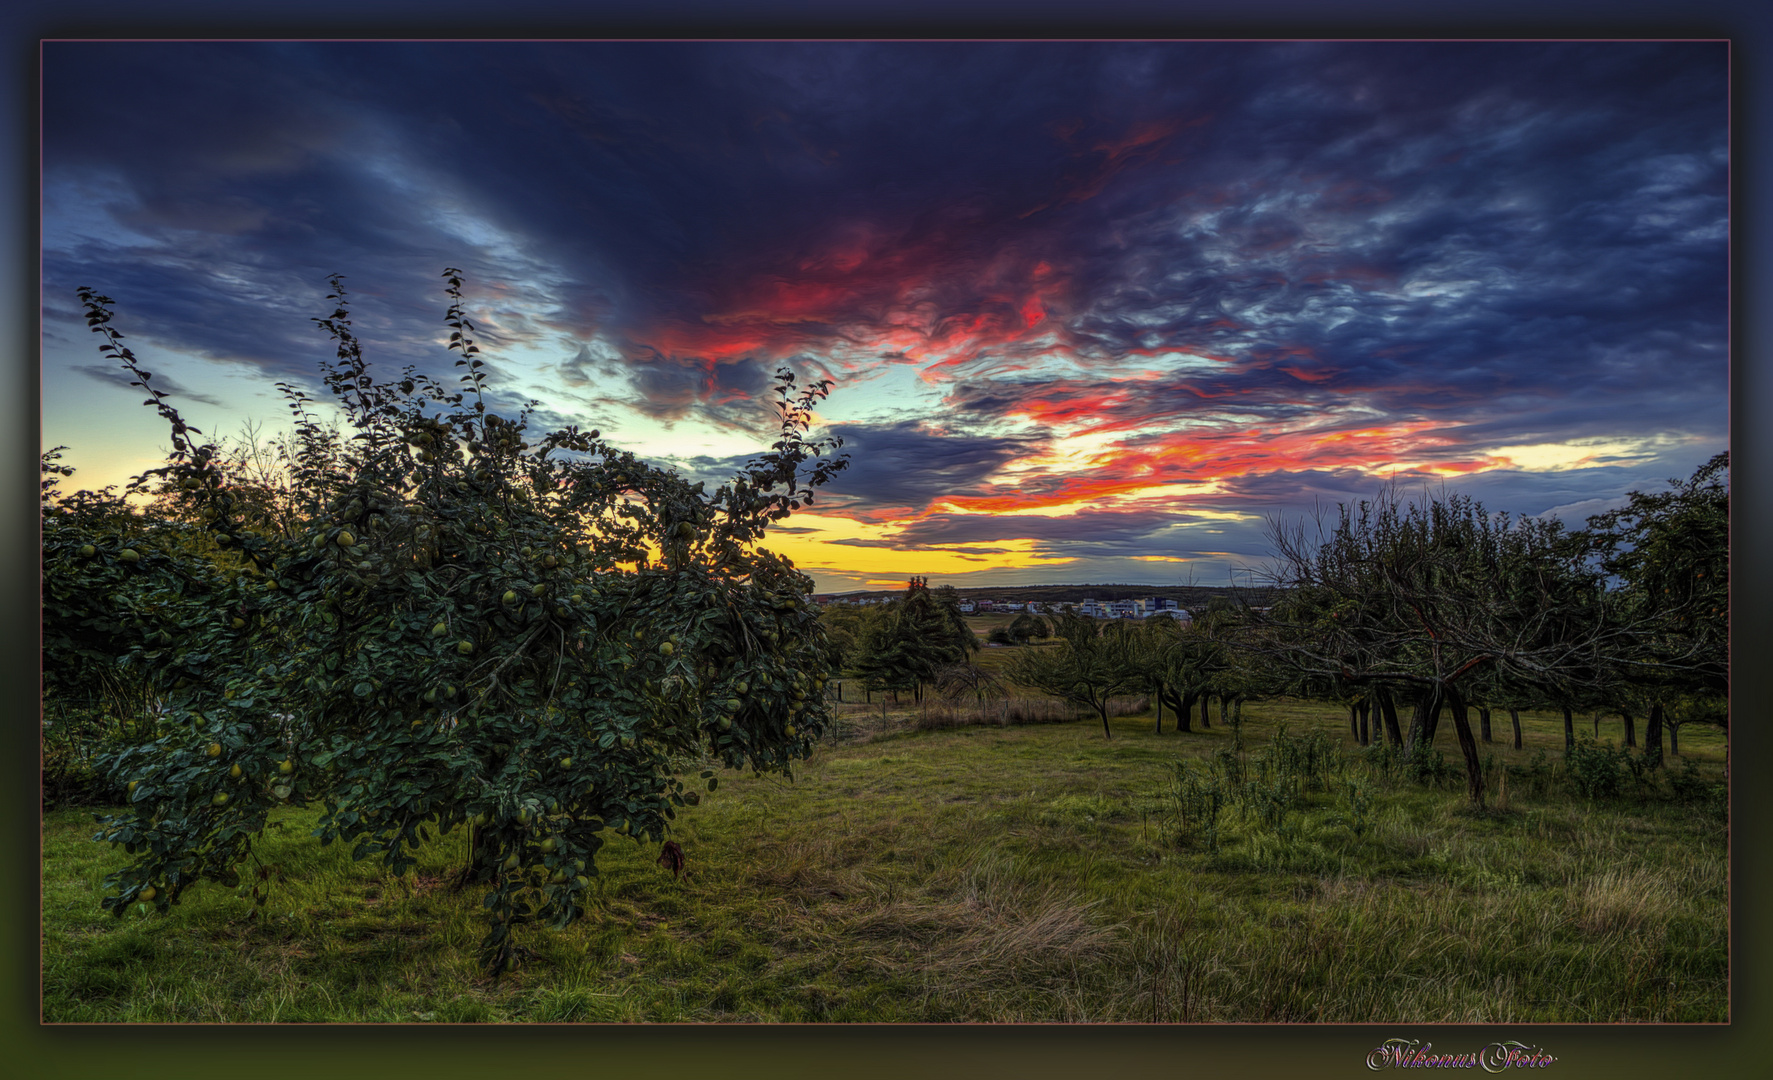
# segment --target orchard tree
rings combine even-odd
[[[857,648],[854,668],[870,690],[909,691],[920,702],[924,685],[938,683],[938,673],[948,666],[964,663],[980,644],[961,616],[957,591],[948,585],[931,591],[921,578],[912,578],[905,595],[880,609],[867,621]]]
[[[1171,709],[1177,732],[1191,733],[1194,707],[1210,694],[1231,662],[1227,644],[1203,626],[1184,624],[1169,618],[1150,619],[1135,632],[1134,664],[1140,675],[1142,684],[1158,703],[1155,733],[1161,734],[1162,710],[1167,705]]]
[[[1729,454],[1724,452],[1710,459],[1685,481],[1670,479],[1671,490],[1652,493],[1630,492],[1626,506],[1589,519],[1586,534],[1602,570],[1620,583],[1613,600],[1631,616],[1640,631],[1636,648],[1613,658],[1622,696],[1647,699],[1646,753],[1655,764],[1661,758],[1661,735],[1670,704],[1679,699],[1691,710],[1694,702],[1711,699],[1698,713],[1727,729],[1729,678]]]
[[[1037,615],[1024,611],[1016,616],[1006,629],[1006,634],[1012,644],[1025,646],[1031,639],[1048,637],[1051,633],[1051,628],[1047,621]]]
[[[1061,639],[1059,646],[1020,650],[1005,669],[1010,680],[1098,713],[1107,739],[1112,737],[1107,711],[1110,698],[1138,690],[1145,681],[1138,662],[1138,641],[1134,629],[1116,620],[1099,630],[1094,620],[1068,612],[1061,613],[1054,633]]]
[[[1473,803],[1482,803],[1480,763],[1463,689],[1486,671],[1571,703],[1605,684],[1606,657],[1634,647],[1634,633],[1606,601],[1601,576],[1586,564],[1583,541],[1564,532],[1559,522],[1491,515],[1470,499],[1452,494],[1407,505],[1389,491],[1375,502],[1340,508],[1337,524],[1309,540],[1303,526],[1270,525],[1278,560],[1278,584],[1289,587],[1288,600],[1258,626],[1257,645],[1306,676],[1402,690],[1416,703],[1405,752],[1429,745],[1442,710],[1451,712]],[[1388,726],[1395,722],[1388,695],[1377,695]]]
[[[247,889],[263,905],[266,873],[254,851],[273,808],[319,806],[318,837],[404,873],[430,835],[471,828],[469,879],[487,882],[482,960],[496,971],[515,965],[513,929],[530,922],[562,927],[584,913],[598,852],[611,836],[662,842],[678,809],[700,800],[681,772],[706,757],[726,767],[785,773],[811,750],[829,720],[822,693],[830,653],[808,595],[812,582],[758,542],[846,464],[834,441],[807,438],[813,407],[831,384],[797,388],[791,372],[778,372],[779,439],[713,493],[574,426],[540,435],[529,431],[530,407],[502,416],[488,400],[487,373],[454,269],[447,271],[449,346],[461,375],[453,387],[408,368],[392,379],[375,377],[354,334],[342,280],[331,278],[333,312],[315,322],[336,342],[336,358],[321,363],[323,380],[344,419],[336,433],[314,418],[301,391],[284,386],[294,414],[286,527],[269,528],[222,455],[185,422],[111,326],[111,300],[82,288],[89,326],[171,426],[171,456],[142,479],[169,493],[242,568],[193,590],[163,589],[163,630],[128,655],[158,676],[164,706],[158,738],[117,753],[108,766],[131,800],[94,838],[123,846],[134,859],[107,879],[105,906],[118,916],[138,902],[163,910],[202,880]],[[122,578],[157,569],[150,553],[135,560],[96,533],[75,549]]]

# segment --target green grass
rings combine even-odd
[[[475,969],[479,893],[451,891],[446,880],[464,857],[460,833],[434,842],[413,874],[398,879],[309,838],[314,812],[285,812],[262,848],[279,873],[264,920],[248,920],[251,902],[215,885],[196,888],[170,916],[101,914],[98,883],[124,856],[92,841],[90,812],[53,812],[44,819],[43,1011],[46,1021],[1351,1021],[1356,1022],[1721,1021],[1727,1019],[1726,828],[1713,801],[1583,801],[1532,769],[1535,749],[1562,757],[1561,719],[1531,714],[1526,749],[1483,748],[1509,767],[1505,809],[1466,811],[1460,775],[1441,788],[1368,776],[1366,766],[1345,763],[1323,791],[1308,788],[1278,830],[1226,810],[1217,851],[1177,818],[1169,784],[1177,757],[1206,758],[1232,741],[1226,727],[1154,737],[1150,714],[1116,718],[1111,742],[1090,722],[917,730],[912,709],[890,711],[883,731],[877,706],[850,713],[851,742],[824,748],[789,781],[736,775],[677,822],[689,865],[681,881],[655,865],[656,849],[617,841],[601,861],[599,913],[562,932],[525,928],[523,966],[496,982]],[[1328,707],[1281,701],[1246,705],[1245,762],[1257,761],[1281,720],[1296,734],[1323,730],[1352,754],[1345,718]],[[1721,773],[1722,738],[1688,728],[1681,745],[1705,783]],[[1340,784],[1354,777],[1371,789],[1370,825],[1357,837]],[[1456,762],[1449,721],[1439,745]]]

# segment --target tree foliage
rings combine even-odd
[[[1685,481],[1670,479],[1670,491],[1628,494],[1627,506],[1590,518],[1586,534],[1603,571],[1621,584],[1614,597],[1636,621],[1642,638],[1637,649],[1622,658],[1624,679],[1675,695],[1688,694],[1725,697],[1729,686],[1728,639],[1729,599],[1729,454],[1715,455]]]
[[[535,921],[561,926],[584,912],[598,851],[612,833],[657,843],[680,808],[700,799],[681,774],[701,761],[787,773],[829,723],[821,693],[830,652],[807,596],[811,581],[757,543],[847,463],[831,441],[807,438],[812,409],[830,383],[798,388],[791,372],[778,372],[779,439],[713,493],[573,426],[539,435],[530,431],[531,404],[510,417],[495,411],[456,270],[447,270],[449,346],[461,375],[455,387],[406,368],[396,379],[375,377],[353,332],[343,282],[332,278],[332,314],[315,320],[337,345],[321,376],[344,422],[328,429],[297,387],[282,386],[295,418],[283,491],[256,486],[183,419],[111,327],[111,300],[83,288],[88,324],[170,425],[172,453],[136,483],[178,505],[239,568],[230,572],[153,539],[129,559],[115,513],[45,509],[45,617],[70,643],[108,607],[107,649],[150,677],[162,707],[154,737],[108,761],[114,779],[129,790],[129,810],[105,817],[96,838],[124,846],[134,859],[106,881],[111,912],[145,901],[162,910],[201,880],[236,885],[249,870],[270,810],[283,805],[321,807],[318,837],[403,872],[431,833],[473,827],[471,877],[489,882],[483,959],[495,968],[512,963],[512,928]]]

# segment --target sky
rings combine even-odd
[[[598,427],[617,445],[716,482],[772,441],[775,368],[835,382],[815,433],[840,436],[853,464],[767,541],[829,591],[900,586],[911,574],[964,587],[1055,583],[1224,584],[1267,559],[1269,523],[1372,497],[1384,487],[1471,495],[1493,510],[1583,520],[1694,469],[1729,444],[1729,52],[1722,42],[959,42],[49,43],[43,48],[42,445],[67,445],[75,486],[118,485],[165,454],[166,429],[84,328],[74,290],[88,284],[116,300],[117,327],[191,420],[215,436],[282,424],[281,379],[318,394],[328,274],[343,273],[369,361],[389,376],[409,364],[449,378],[441,269],[457,265],[503,407],[539,400],[537,423]]]

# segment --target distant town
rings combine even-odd
[[[1271,590],[1220,587],[1182,586],[1163,587],[1128,585],[1058,585],[1050,586],[1013,586],[995,589],[956,589],[962,614],[1020,613],[1055,614],[1066,609],[1087,617],[1109,619],[1172,618],[1191,622],[1191,612],[1205,607],[1216,595],[1252,604],[1268,604]],[[885,603],[903,597],[903,589],[814,594],[812,599],[822,607],[834,605],[869,605]]]

